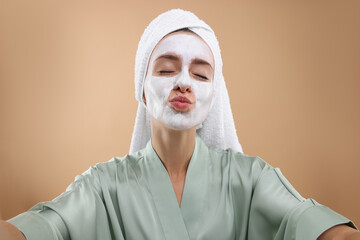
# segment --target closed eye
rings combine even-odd
[[[193,74],[196,76],[201,78],[205,80],[208,80],[208,78],[199,74]]]
[[[163,73],[165,74],[172,73],[175,71],[159,71],[160,74],[164,74]]]

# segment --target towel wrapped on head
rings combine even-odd
[[[197,129],[197,133],[206,144],[214,148],[223,149],[231,148],[242,153],[242,148],[238,140],[230,104],[229,98],[222,71],[222,61],[219,44],[214,32],[207,24],[191,12],[180,9],[173,9],[159,15],[148,25],[143,34],[139,43],[136,55],[135,64],[135,97],[139,103],[130,148],[130,154],[144,148],[151,137],[150,117],[146,110],[146,107],[143,101],[143,85],[149,62],[152,52],[161,39],[170,33],[180,29],[188,29],[200,36],[209,46],[213,54],[215,60],[214,79],[214,95],[213,104],[207,117],[203,123]]]

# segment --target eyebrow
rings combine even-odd
[[[154,60],[156,61],[160,59],[166,59],[173,60],[177,60],[181,59],[177,56],[170,54],[163,54],[165,55],[161,55]]]
[[[194,64],[198,64],[207,65],[211,67],[212,70],[213,68],[210,63],[204,60],[197,58],[196,58],[191,62]]]
[[[178,60],[181,59],[178,56],[170,54],[163,54],[165,55],[161,55],[154,60],[156,61],[160,59]],[[213,68],[210,63],[206,61],[199,58],[194,58],[196,59],[192,60],[192,63],[195,64],[207,65],[211,67],[212,70]]]

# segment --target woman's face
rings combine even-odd
[[[200,124],[205,120],[212,102],[213,92],[214,59],[210,48],[199,36],[193,33],[181,31],[169,34],[160,41],[155,48],[151,56],[144,85],[144,100],[147,106],[147,110],[151,117],[166,124],[170,128],[179,130],[183,130],[191,128]]]

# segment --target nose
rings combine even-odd
[[[190,76],[186,74],[182,73],[184,74],[181,74],[175,83],[173,90],[177,90],[181,92],[181,93],[190,92],[192,91]]]
[[[193,91],[191,89],[191,86],[189,85],[177,85],[172,89],[175,90],[182,92],[181,93],[189,92]]]

